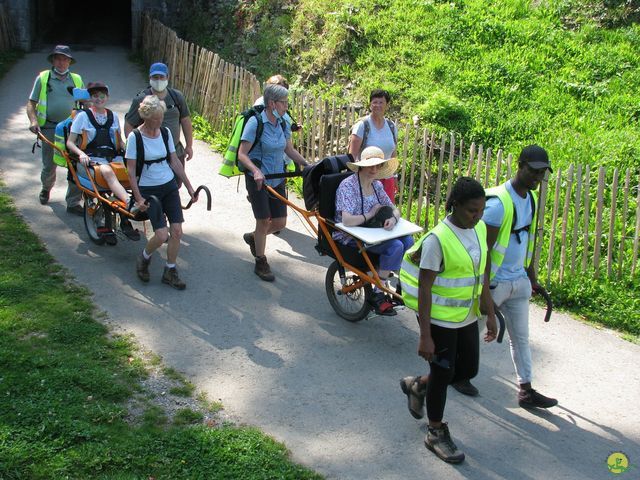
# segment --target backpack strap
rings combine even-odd
[[[98,124],[92,111],[90,108],[84,110],[87,116],[89,121],[96,130],[105,129],[110,129],[113,124],[114,120],[114,116],[112,111],[106,108],[107,114],[107,122],[103,125]]]
[[[144,148],[144,144],[141,133],[137,127],[133,131],[135,137],[136,143],[136,178],[140,178],[145,161]]]
[[[518,229],[514,229],[517,222],[517,212],[514,203],[513,207],[514,209],[511,233],[515,234],[517,243],[520,244],[521,242],[520,236],[519,234],[524,231],[530,233],[531,223],[528,224]],[[529,199],[531,204],[532,214],[531,218],[533,222],[533,218],[535,215],[535,200],[533,194],[530,192],[528,192]]]
[[[182,119],[183,117],[183,112],[180,104],[177,100],[177,94],[176,94],[174,89],[167,87],[167,90],[170,97],[171,97],[174,104],[178,108],[179,114],[179,118]]]
[[[369,123],[370,116],[368,115],[363,118],[364,126],[364,131],[361,146],[361,152],[365,148],[366,142],[370,132],[371,127]],[[391,132],[394,143],[397,147],[397,135],[394,123],[389,119],[385,119],[387,124]]]

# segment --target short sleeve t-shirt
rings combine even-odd
[[[496,273],[494,280],[495,282],[506,281],[512,281],[527,275],[524,266],[524,262],[527,252],[529,237],[529,231],[521,231],[518,233],[511,233],[509,241],[502,264]],[[512,187],[511,181],[507,181],[505,185],[513,201],[516,215],[516,223],[513,229],[517,230],[531,224],[533,216],[531,194],[529,191],[526,198],[522,198]],[[487,198],[483,219],[487,225],[499,228],[504,217],[504,207],[501,201],[496,197]]]
[[[44,128],[55,128],[56,124],[63,121],[70,115],[75,103],[72,95],[67,91],[67,87],[71,86],[75,86],[70,75],[67,75],[64,80],[60,80],[51,68],[48,84],[51,90],[47,93],[47,121]],[[29,99],[38,103],[41,89],[40,75],[39,74],[34,83]]]
[[[178,90],[168,88],[166,96],[162,99],[165,103],[167,109],[164,115],[162,126],[169,128],[173,138],[180,142],[180,137],[181,127],[180,120],[190,116],[190,112],[183,94]],[[139,106],[146,96],[151,94],[150,87],[139,93],[133,100],[129,110],[125,116],[125,121],[134,127],[141,125],[143,121],[138,112]]]
[[[379,148],[383,151],[385,160],[391,158],[396,146],[391,128],[386,118],[385,119],[383,127],[379,130],[370,119],[369,115],[362,120],[356,122],[352,128],[351,133],[361,138],[364,138],[364,122],[368,121],[370,127],[365,144],[363,144],[361,148],[363,149],[369,146],[375,146]],[[396,128],[394,123],[394,133]]]
[[[434,271],[440,273],[444,270],[442,249],[438,237],[433,234],[429,234],[425,239],[422,244],[420,268]],[[481,247],[476,233],[474,229],[465,229],[455,226],[447,217],[443,221],[454,233],[468,252],[473,262],[475,269],[479,269],[481,258]],[[470,324],[477,320],[476,314],[471,310],[465,320],[459,323],[445,322],[433,319],[430,320],[432,324],[447,328],[460,328]]]
[[[91,123],[85,111],[78,111],[71,125],[70,132],[79,135],[86,131],[87,135],[87,142],[91,142],[95,138],[96,132],[95,128]],[[113,113],[113,123],[110,129],[111,140],[115,146],[116,144],[116,135],[119,135],[120,127],[118,116],[116,113]],[[96,114],[96,112],[92,112],[96,120],[99,125],[104,125],[108,119],[106,112],[102,115]]]
[[[171,181],[174,177],[174,173],[166,160],[159,163],[145,164],[138,182],[138,186],[153,186],[162,185]],[[161,133],[157,138],[151,138],[142,134],[144,149],[145,160],[155,160],[168,156]],[[125,158],[133,160],[137,158],[137,148],[135,135],[132,131],[128,137]],[[172,136],[169,130],[168,143],[170,153],[175,153],[175,147]]]
[[[261,170],[264,175],[271,174],[283,173],[285,169],[284,151],[287,145],[287,141],[291,136],[291,131],[290,126],[285,120],[284,124],[285,128],[282,128],[283,123],[279,120],[275,125],[270,122],[265,111],[260,113],[263,126],[261,137],[257,143],[255,142],[257,130],[257,121],[256,117],[251,117],[247,122],[242,134],[241,141],[250,142],[253,146],[249,156],[252,161],[257,161],[261,163]],[[278,178],[266,180],[266,183],[272,187],[280,185],[285,179]]]

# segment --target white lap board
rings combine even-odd
[[[392,230],[386,230],[382,228],[369,228],[358,226],[347,227],[342,223],[335,224],[335,227],[347,233],[369,245],[376,244],[392,239],[421,232],[423,228],[402,218],[401,217],[398,223]]]

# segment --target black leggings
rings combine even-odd
[[[448,385],[459,380],[470,379],[477,375],[479,362],[479,338],[478,321],[461,328],[445,328],[435,325],[431,325],[431,335],[435,345],[436,358],[430,364],[430,374],[427,389],[426,401],[427,415],[430,421],[438,422],[442,420],[446,401]]]

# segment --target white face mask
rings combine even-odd
[[[59,75],[66,75],[69,71],[68,67],[66,70],[62,71],[60,71],[54,67],[54,71]]]
[[[164,91],[167,88],[168,84],[168,80],[155,80],[151,79],[150,81],[150,85],[155,91],[160,92]]]

